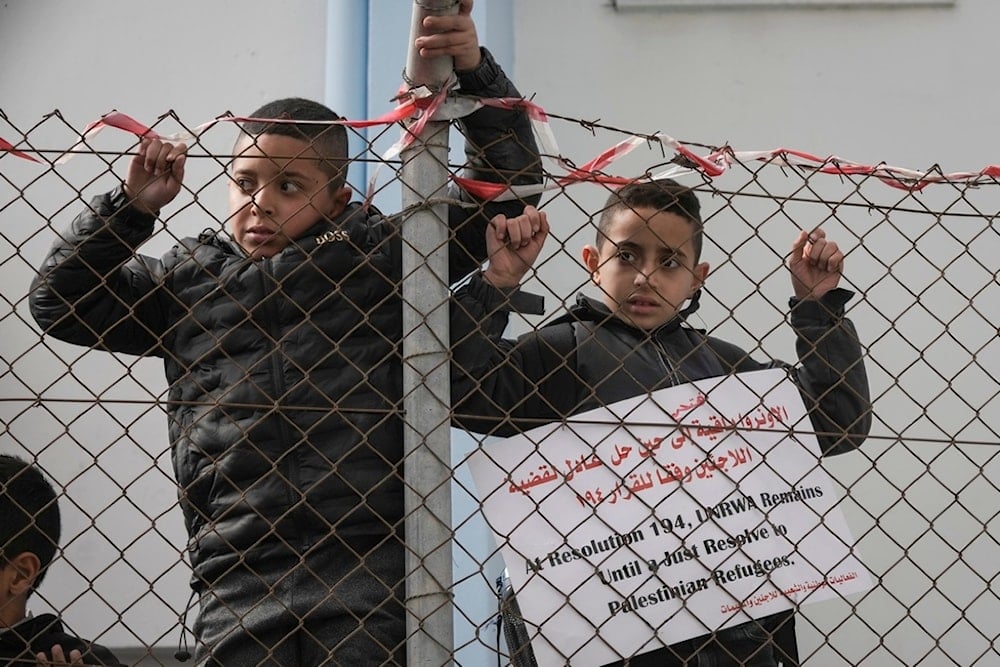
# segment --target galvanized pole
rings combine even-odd
[[[448,122],[430,121],[402,156],[402,203],[405,214],[402,222],[403,270],[402,294],[404,423],[405,531],[407,547],[407,659],[409,667],[438,667],[452,663],[454,653],[452,588],[450,435],[449,428],[450,389],[448,343],[448,212],[446,203],[427,205],[431,200],[444,198],[448,184]],[[450,79],[454,60],[447,56],[430,60],[421,58],[412,44],[422,32],[422,21],[428,15],[455,14],[458,9],[458,0],[414,0],[406,77],[411,86],[424,85],[436,92]]]

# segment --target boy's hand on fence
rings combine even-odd
[[[826,239],[825,231],[817,228],[811,232],[802,231],[793,243],[789,259],[789,268],[791,272],[794,294],[799,299],[817,299],[838,286],[843,270],[844,256],[836,243]]]
[[[458,14],[443,16],[426,16],[423,21],[424,33],[414,41],[420,55],[425,58],[432,58],[445,55],[454,57],[454,68],[458,71],[471,71],[480,65],[481,56],[476,28],[471,16],[473,0],[461,0]]]
[[[60,645],[56,644],[51,648],[51,661],[44,652],[36,653],[36,667],[83,667],[84,663],[80,650],[72,650],[67,657]]]
[[[152,138],[142,138],[138,154],[131,160],[125,184],[125,192],[134,207],[152,215],[157,215],[161,208],[173,200],[179,193],[183,179],[187,148],[183,143],[175,144]]]
[[[538,257],[549,232],[549,226],[546,214],[528,205],[522,215],[514,218],[508,218],[501,214],[492,219],[486,233],[489,264],[483,275],[484,279],[496,288],[513,288],[519,285],[522,278]]]

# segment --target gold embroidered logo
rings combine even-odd
[[[317,245],[322,245],[327,243],[348,241],[350,237],[346,231],[339,229],[326,232],[316,238]]]

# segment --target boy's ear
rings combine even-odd
[[[708,262],[703,262],[696,265],[693,270],[694,279],[691,290],[691,295],[703,286],[710,271],[710,266]]]
[[[585,245],[582,250],[582,259],[584,264],[591,275],[591,280],[596,284],[600,285],[600,277],[599,273],[600,263],[600,258],[598,249],[594,246],[590,245]]]
[[[9,560],[4,569],[4,582],[8,589],[9,594],[16,597],[25,596],[30,593],[41,569],[41,562],[37,555],[32,552],[23,552]]]
[[[331,204],[330,209],[327,214],[327,218],[334,218],[340,215],[344,210],[350,201],[352,194],[352,188],[345,186],[331,193]]]

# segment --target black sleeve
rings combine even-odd
[[[27,662],[15,661],[11,664],[35,665],[34,655],[44,653],[51,659],[53,646],[59,645],[68,659],[70,651],[81,651],[84,664],[88,666],[117,667],[125,667],[123,663],[108,649],[98,644],[81,639],[64,631],[61,619],[51,614],[45,614],[28,621],[22,632],[23,636],[19,634],[18,639],[23,640],[30,655],[26,656]]]
[[[453,329],[457,332],[452,346],[452,399],[456,426],[471,431],[501,436],[508,436],[568,416],[579,403],[575,367],[576,345],[571,323],[543,327],[513,340],[502,337],[511,305],[507,295],[488,284],[477,275],[457,291],[452,307]]]
[[[89,207],[76,217],[68,230],[56,241],[32,282],[29,303],[33,318],[46,334],[73,344],[138,355],[155,354],[166,328],[162,286],[164,270],[159,261],[136,254],[136,248],[152,234],[153,217],[139,212],[122,200],[120,189],[95,198]]]
[[[872,420],[871,402],[861,346],[854,325],[845,315],[845,305],[853,295],[849,290],[833,289],[818,300],[790,300],[790,321],[795,332],[799,365],[795,366],[781,361],[758,362],[737,346],[716,338],[706,339],[710,349],[719,360],[727,373],[752,371],[770,368],[785,368],[799,388],[823,455],[830,455],[848,452],[860,446],[868,434]]]
[[[525,112],[484,107],[462,119],[460,123],[466,142],[466,178],[515,185],[538,184],[542,182],[541,161],[529,118]],[[540,195],[506,201],[478,202],[462,190],[452,193],[470,206],[451,206],[449,212],[449,223],[456,236],[450,251],[450,281],[455,282],[480,267],[487,257],[485,235],[488,222],[498,213],[511,217],[520,215],[525,205],[538,203]],[[488,51],[483,47],[481,64],[475,70],[458,74],[461,93],[487,98],[521,98],[520,93]]]
[[[845,315],[845,305],[853,295],[850,291],[836,288],[817,300],[791,300],[791,322],[796,334],[796,345],[799,361],[795,376],[817,435],[822,453],[828,455],[848,452],[860,446],[869,433],[872,420],[872,410],[869,387],[861,345],[854,325]]]

